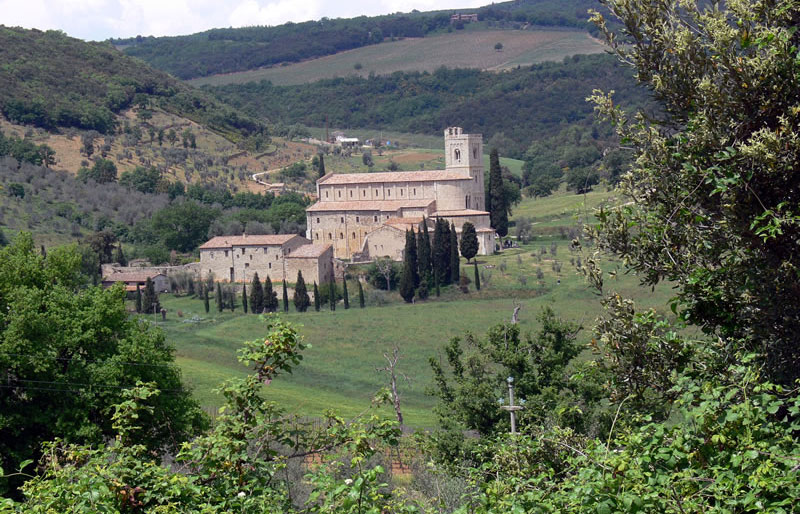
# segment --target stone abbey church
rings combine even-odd
[[[216,280],[235,282],[250,282],[256,272],[262,279],[268,275],[274,280],[294,281],[300,270],[307,282],[326,283],[333,274],[333,258],[355,262],[367,261],[386,256],[396,260],[403,259],[406,229],[420,230],[424,219],[431,226],[438,218],[454,223],[459,238],[464,222],[470,222],[475,226],[479,243],[479,255],[490,255],[495,249],[495,231],[490,228],[489,213],[483,210],[485,196],[482,134],[463,134],[461,127],[450,127],[445,130],[445,170],[343,174],[328,174],[317,181],[318,202],[307,209],[307,238],[296,235],[269,235],[217,236],[200,247],[200,272],[202,276],[213,275]]]
[[[446,163],[445,170],[343,174],[328,174],[317,181],[317,193],[319,201],[307,209],[307,238],[315,243],[332,245],[335,258],[357,261],[365,261],[384,256],[401,260],[405,241],[405,229],[420,230],[423,218],[432,221],[442,218],[454,224],[459,236],[464,222],[471,222],[475,227],[478,235],[480,255],[492,254],[495,247],[495,231],[490,228],[489,213],[483,210],[485,197],[482,134],[464,134],[460,127],[449,127],[444,132]]]

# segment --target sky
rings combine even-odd
[[[213,28],[261,25],[278,25],[289,21],[298,22],[325,18],[348,18],[364,15],[378,15],[417,9],[421,11],[457,8],[472,8],[491,3],[490,0],[252,0],[0,0],[0,24],[45,30],[61,30],[71,36],[87,40],[99,40],[140,35],[164,36],[189,34]]]

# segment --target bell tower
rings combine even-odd
[[[484,195],[483,143],[481,134],[465,134],[461,127],[449,127],[444,131],[445,141],[445,166],[447,171],[461,172],[465,175],[473,179],[465,198],[465,208],[479,210],[484,210]]]

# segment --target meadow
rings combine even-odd
[[[547,61],[561,61],[564,57],[579,54],[602,53],[605,49],[604,45],[584,31],[563,29],[509,30],[492,30],[482,29],[456,32],[422,38],[408,38],[367,46],[297,63],[199,78],[187,81],[194,86],[236,84],[265,80],[277,85],[293,85],[313,82],[322,79],[355,75],[365,77],[371,74],[384,75],[399,71],[433,71],[442,66],[450,68],[472,68],[497,71]],[[494,49],[497,42],[503,46],[501,51]]]
[[[399,383],[404,415],[409,426],[420,429],[434,427],[436,420],[432,410],[436,400],[425,392],[432,383],[428,358],[443,359],[442,348],[452,337],[463,336],[467,331],[482,336],[491,325],[509,321],[515,305],[521,305],[520,324],[524,333],[538,330],[537,315],[548,305],[561,317],[582,325],[579,340],[584,344],[589,341],[594,320],[602,311],[598,296],[588,288],[577,266],[581,256],[571,253],[566,240],[556,241],[556,254],[551,253],[553,240],[541,238],[528,244],[478,259],[483,288],[478,292],[471,283],[466,294],[452,286],[444,290],[441,297],[414,304],[404,304],[396,292],[391,293],[389,302],[381,306],[370,303],[370,290],[367,286],[368,307],[361,309],[354,295],[355,283],[350,281],[351,308],[346,310],[339,304],[336,311],[298,313],[293,311],[279,316],[298,325],[306,341],[311,344],[302,363],[293,374],[273,381],[266,389],[267,396],[291,411],[305,416],[321,416],[328,408],[349,417],[366,408],[375,392],[388,384],[388,375],[375,369],[387,365],[382,354],[398,346],[401,357],[397,368],[412,380]],[[242,313],[241,304],[235,312],[217,313],[212,300],[211,312],[206,314],[199,299],[162,295],[162,302],[169,312],[167,322],[156,321],[176,349],[177,361],[200,403],[210,409],[222,403],[212,390],[228,377],[244,375],[247,370],[235,360],[236,351],[244,340],[255,340],[265,336],[265,323],[256,315]],[[664,309],[672,291],[666,286],[654,290],[640,287],[635,276],[620,273],[618,279],[609,282],[608,288],[637,299],[639,306]],[[527,212],[541,211],[539,218],[568,227],[574,224],[573,216],[562,209],[569,196],[574,200],[580,197],[562,194],[543,200],[526,200],[520,210]],[[462,271],[472,280],[473,266],[462,259]],[[586,195],[589,202],[598,202],[607,196],[604,192]],[[607,260],[603,265],[607,270],[619,266]],[[527,204],[537,202],[537,209]],[[543,279],[536,279],[540,269]]]

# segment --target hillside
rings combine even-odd
[[[109,134],[117,128],[117,115],[132,107],[158,108],[203,125],[233,140],[237,140],[265,129],[261,123],[222,104],[211,96],[185,85],[164,73],[153,69],[141,61],[126,56],[107,44],[85,42],[56,31],[27,30],[0,26],[0,111],[12,122],[36,126],[51,130],[69,127]]]
[[[481,133],[506,156],[521,158],[533,140],[545,140],[563,134],[556,146],[564,144],[579,145],[583,136],[599,144],[608,139],[610,131],[606,126],[595,126],[593,107],[585,100],[595,88],[616,91],[616,97],[626,106],[642,105],[647,94],[636,86],[631,73],[609,55],[575,56],[560,63],[545,63],[500,73],[461,69],[455,70],[441,68],[432,73],[397,73],[387,76],[336,78],[295,86],[277,86],[267,82],[241,84],[207,88],[222,100],[252,115],[286,123],[300,123],[310,126],[324,126],[327,116],[330,126],[341,128],[371,128],[437,135],[445,126],[461,126],[468,132]]]
[[[425,71],[432,72],[443,66],[451,68],[471,68],[497,71],[547,61],[562,61],[565,57],[577,54],[590,54],[604,52],[606,47],[584,31],[567,29],[521,30],[478,29],[457,31],[421,38],[410,38],[367,46],[293,64],[211,76],[189,80],[190,84],[197,86],[235,84],[264,80],[268,80],[275,85],[293,85],[314,82],[322,79],[349,76],[387,75],[396,72]],[[503,47],[499,50],[494,47],[499,43]]]
[[[288,23],[274,27],[254,27],[215,29],[195,34],[175,37],[138,37],[111,41],[129,55],[137,57],[182,79],[188,79],[260,68],[285,63],[297,62],[401,38],[417,38],[445,31],[463,29],[463,24],[450,25],[450,14],[456,12],[478,13],[481,27],[520,28],[530,25],[537,25],[592,29],[587,23],[587,10],[591,8],[602,10],[602,6],[593,0],[518,0],[485,6],[479,9],[402,13],[371,17],[363,16],[351,19],[327,19],[297,23]]]

